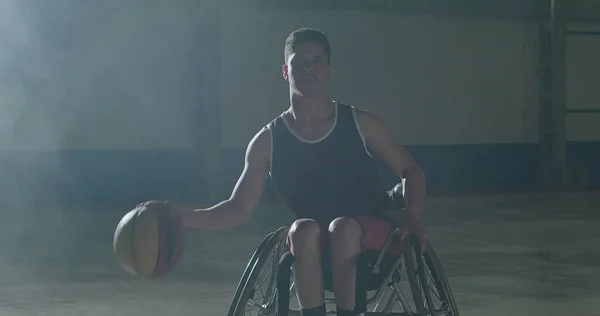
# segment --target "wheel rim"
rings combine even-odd
[[[285,249],[285,236],[287,236],[287,227],[282,227],[272,235],[258,254],[244,285],[238,300],[232,304],[233,312],[229,314],[234,316],[251,315],[273,315],[275,310],[275,291],[276,293],[275,279],[278,262]]]
[[[458,316],[456,305],[448,283],[443,273],[440,269],[439,261],[430,243],[428,243],[427,251],[421,256],[419,241],[414,237],[410,235],[410,247],[407,247],[406,260],[412,261],[407,264],[412,266],[415,272],[411,272],[416,276],[414,279],[417,283],[418,295],[415,299],[415,304],[419,304],[416,309],[423,315],[446,316]]]

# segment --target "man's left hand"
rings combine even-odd
[[[411,213],[406,213],[402,226],[401,235],[402,241],[407,236],[411,234],[415,236],[419,241],[420,246],[422,255],[426,251],[427,245],[427,236],[426,232],[421,223],[421,219],[416,216],[409,214]]]

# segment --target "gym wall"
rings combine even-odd
[[[5,75],[1,91],[3,129],[8,132],[0,134],[0,150],[106,150],[176,149],[193,147],[192,120],[190,114],[198,99],[195,94],[200,50],[196,42],[198,19],[202,19],[201,10],[192,11],[190,6],[172,6],[160,1],[147,3],[141,11],[137,5],[127,5],[120,1],[82,2],[60,1],[54,4],[42,2],[31,7],[15,5],[13,21],[7,22],[3,32],[10,41],[5,47],[7,52],[0,61],[3,68],[11,61],[13,65]]]
[[[466,19],[376,12],[227,9],[219,17],[199,7],[200,0],[179,1],[177,6],[161,1],[147,2],[143,8],[120,1],[58,1],[37,3],[37,7],[27,7],[21,2],[3,5],[0,33],[7,49],[1,52],[0,119],[0,196],[5,203],[53,198],[62,201],[105,203],[151,199],[176,199],[193,196],[212,183],[202,183],[205,166],[202,150],[205,138],[214,136],[202,131],[206,121],[211,121],[203,106],[216,103],[221,105],[222,172],[226,189],[232,185],[242,169],[244,147],[257,130],[287,107],[287,87],[281,76],[284,38],[295,28],[306,26],[320,28],[332,38],[334,75],[332,98],[371,110],[386,119],[397,139],[408,147],[427,174],[430,192],[477,192],[524,189],[533,186],[537,156],[536,25],[532,22]],[[598,107],[598,81],[597,42],[589,38],[569,37],[569,107]],[[599,125],[593,118],[573,115],[569,120],[569,134],[572,159],[590,169],[590,183],[600,187],[599,167],[590,157],[600,146]],[[220,24],[220,38],[216,40],[209,25]],[[385,181],[392,183],[395,179],[382,167]]]
[[[538,151],[537,40],[537,24],[531,21],[483,20],[385,12],[276,10],[230,9],[222,13],[222,132],[228,167],[236,177],[241,169],[243,148],[258,129],[288,107],[286,83],[281,76],[284,40],[290,31],[305,26],[318,28],[328,34],[332,45],[333,87],[332,98],[368,109],[384,118],[399,141],[406,145],[425,171],[431,192],[463,192],[531,189],[535,185]],[[599,106],[598,86],[600,61],[592,56],[598,53],[597,40],[573,37],[569,41],[569,107]],[[586,157],[600,146],[600,118],[580,115],[569,119],[569,140],[584,141],[570,144],[576,153],[569,158],[590,169],[592,175],[599,167]],[[392,185],[396,179],[385,169],[384,178]]]
[[[283,61],[283,42],[290,31],[303,26],[312,26],[324,31],[331,39],[332,49],[333,85],[332,98],[366,108],[384,117],[400,141],[407,145],[442,145],[535,142],[537,138],[535,110],[536,82],[535,24],[497,21],[472,21],[393,13],[339,11],[227,10],[222,19],[222,62],[223,143],[226,148],[242,148],[260,126],[289,107],[287,86],[281,75],[281,65]]]
[[[0,156],[2,196],[4,202],[19,204],[25,201],[52,199],[95,203],[172,197],[191,192],[198,187],[199,154],[193,149],[197,143],[198,104],[202,103],[203,93],[199,80],[203,59],[202,40],[198,38],[201,20],[205,19],[197,1],[181,1],[176,5],[163,1],[149,1],[143,4],[118,1],[59,1],[36,1],[34,6],[25,1],[9,1],[1,5],[0,36],[5,39],[0,56],[2,83],[0,87]]]
[[[570,110],[593,110],[600,111],[600,69],[600,32],[596,35],[568,34],[567,39],[567,108]],[[567,116],[567,138],[571,141],[583,141],[596,142],[600,141],[600,113],[572,113]]]
[[[600,188],[600,88],[600,58],[600,31],[600,24],[589,27],[594,34],[567,34],[567,109],[570,111],[566,118],[567,134],[567,159],[574,166],[584,167],[587,171],[588,183],[591,188]]]

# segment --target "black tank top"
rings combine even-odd
[[[379,181],[376,166],[367,148],[357,123],[355,109],[351,106],[335,103],[336,115],[332,130],[319,140],[308,140],[298,137],[289,127],[282,115],[270,122],[267,126],[271,134],[271,166],[270,175],[276,189],[296,218],[310,218],[322,223],[327,224],[337,217],[363,215],[376,215],[390,205],[390,198]]]

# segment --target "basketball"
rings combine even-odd
[[[174,218],[160,205],[151,205],[147,206],[139,206],[127,213],[118,223],[113,240],[113,252],[120,266],[128,273],[137,277],[150,278],[162,277],[170,272],[178,262],[184,249],[185,233],[180,221]]]

